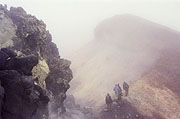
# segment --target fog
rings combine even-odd
[[[107,93],[109,93],[114,97],[115,96],[113,90],[114,85],[119,83],[121,87],[123,82],[126,81],[130,86],[142,76],[146,73],[150,71],[157,62],[159,58],[162,54],[162,52],[169,50],[169,47],[178,47],[179,42],[180,34],[168,28],[133,15],[125,14],[127,15],[119,15],[111,17],[105,20],[98,25],[95,30],[95,40],[92,41],[77,52],[70,58],[72,61],[72,68],[74,75],[74,80],[71,81],[71,88],[70,93],[72,93],[81,104],[85,105],[87,104],[97,108],[102,106],[104,103],[104,98]]]
[[[9,9],[12,6],[21,6],[30,14],[35,15],[38,19],[42,19],[46,24],[48,29],[52,35],[54,41],[58,46],[61,57],[66,58],[72,61],[71,67],[74,74],[74,79],[70,82],[71,87],[66,94],[73,94],[78,102],[82,106],[91,106],[96,109],[99,109],[104,103],[105,94],[110,93],[114,99],[113,85],[118,83],[122,86],[123,81],[127,81],[130,86],[144,74],[152,68],[158,59],[161,51],[164,47],[168,48],[170,43],[166,42],[170,39],[179,40],[179,36],[174,31],[159,25],[139,19],[135,19],[135,21],[126,22],[131,18],[124,19],[123,22],[116,21],[104,22],[108,24],[103,24],[105,19],[114,18],[113,16],[124,14],[132,14],[146,19],[153,22],[170,27],[172,29],[180,31],[180,1],[178,0],[0,0],[0,4],[7,4]],[[50,116],[55,119],[57,118],[54,112],[50,112]],[[79,112],[74,113],[79,116]],[[140,29],[136,30],[139,25]],[[50,111],[52,111],[50,107]]]
[[[170,27],[179,31],[180,31],[180,16],[179,12],[180,10],[180,0],[132,0],[116,0],[1,0],[0,4],[7,4],[8,7],[13,6],[20,6],[24,8],[27,12],[43,20],[47,25],[47,29],[49,29],[53,37],[53,41],[56,43],[60,50],[59,50],[62,57],[68,58],[73,52],[83,46],[91,40],[93,39],[94,29],[97,24],[106,18],[116,15],[121,14],[128,13],[143,17],[150,20]]]

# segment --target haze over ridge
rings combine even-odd
[[[36,16],[37,18],[42,19],[47,23],[47,27],[51,33],[54,41],[57,45],[60,50],[61,57],[69,57],[73,52],[81,47],[86,44],[93,39],[93,30],[96,25],[101,21],[106,18],[119,14],[129,13],[146,18],[147,19],[167,26],[173,29],[180,31],[180,21],[179,23],[180,17],[178,13],[177,13],[180,9],[180,2],[177,0],[130,0],[112,0],[75,0],[77,1],[71,0],[45,0],[47,1],[41,0],[30,0],[32,1],[26,0],[2,0],[1,3],[9,5],[7,7],[14,6],[20,6],[24,8],[27,12],[32,14]]]
[[[103,103],[104,97],[108,92],[113,94],[113,89],[114,84],[118,83],[122,84],[124,80],[130,83],[135,81],[139,78],[146,72],[148,72],[156,63],[161,55],[165,50],[170,50],[173,48],[178,48],[180,33],[176,31],[172,30],[167,27],[157,24],[136,16],[132,15],[119,15],[110,18],[103,21],[96,27],[95,32],[95,40],[94,40],[74,54],[71,59],[72,61],[72,67],[74,74],[74,79],[71,83],[72,87],[72,92],[78,100],[84,104],[88,104],[92,105],[101,106]]]

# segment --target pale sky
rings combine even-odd
[[[147,19],[155,22],[169,27],[176,30],[180,31],[180,0],[0,0],[0,4],[7,4],[8,7],[13,6],[21,6],[29,13],[36,16],[38,19],[42,19],[47,25],[47,29],[51,32],[54,41],[60,49],[60,55],[63,57],[67,57],[75,51],[91,40],[93,40],[93,31],[96,25],[103,20],[112,16],[117,15],[128,13],[143,17]]]

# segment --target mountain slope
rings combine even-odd
[[[179,53],[180,49],[174,48],[166,52],[162,53],[159,59],[156,63],[151,70],[147,71],[138,81],[133,84],[131,90],[132,90],[131,95],[133,95],[129,97],[129,101],[136,105],[142,112],[148,115],[151,114],[155,113],[159,113],[163,117],[169,119],[175,119],[180,118],[180,113],[179,115],[180,107],[179,109],[180,103],[180,87],[179,89],[180,81],[179,79],[180,73],[179,74],[180,66],[179,61],[180,57]]]
[[[71,83],[72,87],[72,91],[71,92],[78,100],[84,104],[88,104],[92,106],[97,108],[101,107],[104,103],[104,99],[105,95],[109,92],[114,96],[113,92],[113,88],[114,84],[118,83],[122,84],[124,80],[130,84],[132,96],[128,98],[129,101],[135,104],[138,102],[143,104],[143,102],[151,100],[147,96],[154,96],[149,94],[154,93],[158,96],[165,96],[166,94],[171,97],[178,95],[179,91],[178,87],[174,88],[179,82],[178,77],[177,77],[179,65],[177,65],[180,58],[178,55],[180,49],[178,45],[180,42],[180,33],[163,26],[157,24],[136,16],[130,15],[120,15],[104,20],[98,25],[95,30],[95,39],[88,44],[73,55],[71,59],[72,61],[72,67],[74,74],[74,79]],[[148,106],[158,105],[161,106],[159,102],[165,97],[156,99],[154,103],[148,103]],[[160,85],[164,85],[166,89],[164,94],[160,91],[163,91],[159,86],[156,91],[155,84]],[[178,105],[177,104],[179,97],[178,97],[173,100],[174,105],[173,108],[177,109]],[[154,78],[157,74],[151,71],[154,70],[158,70],[155,72],[161,73],[161,75],[158,79]],[[161,103],[165,105],[170,105],[165,101]],[[135,98],[137,94],[141,94],[138,99]],[[149,86],[150,90],[144,90]],[[167,74],[167,72],[171,72],[171,75]],[[159,111],[157,107],[154,111]],[[166,77],[166,81],[164,81],[164,77]],[[165,111],[160,113],[163,115]],[[151,73],[152,76],[148,77]],[[142,88],[143,94],[141,91]],[[171,65],[171,69],[169,68]],[[149,83],[152,82],[153,84]],[[150,112],[154,113],[153,111]]]

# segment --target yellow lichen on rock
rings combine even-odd
[[[46,85],[45,80],[47,77],[50,71],[46,61],[45,59],[39,59],[39,63],[34,67],[32,71],[34,77],[35,75],[38,79],[38,82],[36,82],[42,86],[42,87],[46,88]]]

